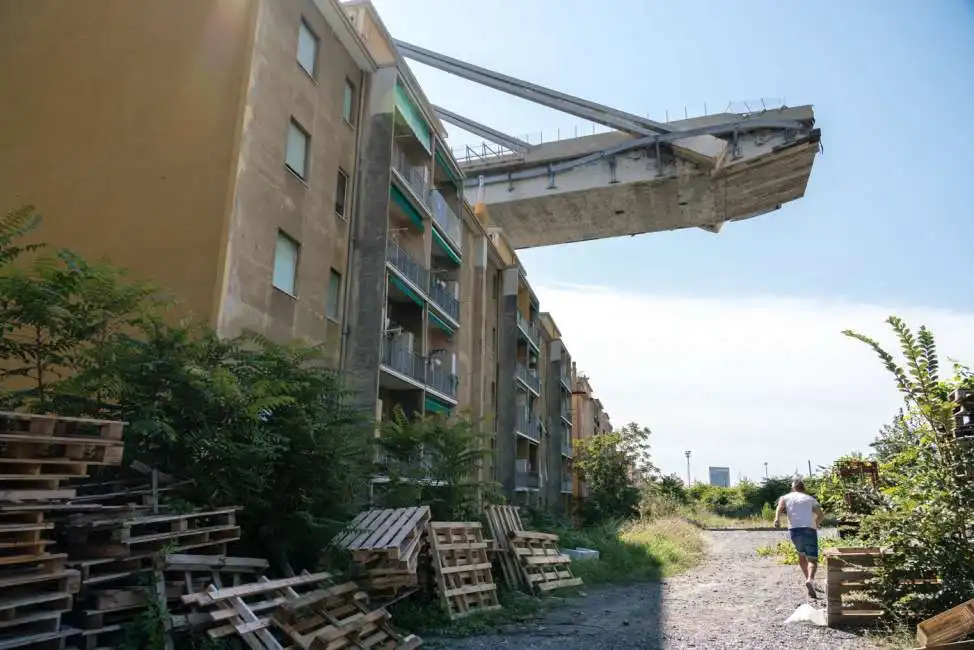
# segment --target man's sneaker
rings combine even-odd
[[[806,580],[805,584],[809,597],[813,599],[817,599],[818,597],[815,588],[813,580]]]

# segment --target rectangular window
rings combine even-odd
[[[302,179],[306,179],[308,156],[308,151],[309,135],[292,119],[289,126],[286,147],[286,154],[285,161],[287,166]]]
[[[283,231],[278,231],[274,257],[273,276],[273,286],[280,290],[293,296],[295,295],[296,275],[298,261],[299,245],[295,240],[289,237]]]
[[[354,124],[355,112],[355,87],[353,83],[346,79],[344,88],[342,114],[344,120],[350,124]]]
[[[344,218],[345,216],[348,178],[344,171],[339,169],[337,173],[336,189],[335,210],[336,214]]]
[[[327,296],[326,313],[327,318],[338,321],[340,316],[340,303],[342,284],[342,275],[333,269],[331,269]]]
[[[299,31],[297,53],[297,59],[302,68],[311,76],[314,77],[316,72],[316,64],[319,40],[304,21],[302,20],[299,27]]]

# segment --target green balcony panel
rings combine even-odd
[[[459,190],[462,191],[463,183],[462,177],[458,176],[454,170],[454,166],[450,164],[443,151],[439,148],[436,149],[435,156],[436,162],[450,178]]]
[[[428,312],[428,318],[429,322],[440,329],[448,335],[452,337],[455,333],[455,330],[448,324],[432,312]]]
[[[434,229],[432,232],[434,243],[440,247],[455,264],[459,266],[462,262],[460,257],[449,243]]]
[[[402,192],[396,185],[390,185],[391,189],[390,193],[392,201],[398,205],[403,212],[417,225],[421,232],[425,230],[424,222],[422,216],[412,203]]]
[[[397,83],[395,91],[395,102],[396,108],[416,137],[424,147],[428,153],[432,153],[432,141],[430,128],[423,117],[421,112],[411,100],[408,93],[401,85]]]
[[[389,278],[392,284],[420,306],[424,306],[424,301],[417,293],[398,278],[399,277],[390,276]]]
[[[431,412],[435,414],[448,415],[452,412],[453,407],[443,403],[433,397],[427,396],[425,399],[425,409],[427,412]]]

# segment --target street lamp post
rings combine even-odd
[[[766,460],[764,463],[765,474],[765,478],[768,479],[768,463]]]
[[[690,488],[692,483],[690,469],[690,464],[691,450],[686,450],[685,454],[687,461],[687,487]]]

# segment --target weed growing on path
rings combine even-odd
[[[781,564],[790,565],[798,565],[798,555],[794,546],[789,540],[783,539],[774,544],[764,546],[757,548],[757,554],[762,557],[777,557]],[[824,550],[840,546],[850,546],[855,545],[848,540],[844,541],[834,537],[827,537],[819,536],[819,558],[821,562],[821,554]]]

